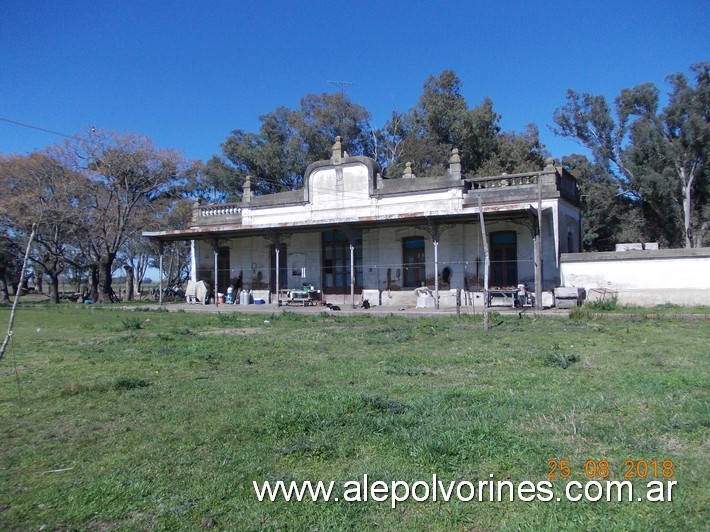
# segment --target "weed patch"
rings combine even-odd
[[[362,399],[364,406],[372,410],[390,414],[403,414],[407,408],[406,404],[402,402],[389,399],[379,396],[363,396]]]
[[[556,366],[565,369],[569,368],[573,364],[579,361],[579,357],[573,354],[567,356],[555,354],[549,354],[546,359],[546,363],[551,366]]]
[[[139,330],[143,328],[144,322],[141,318],[135,317],[128,317],[121,320],[122,329],[128,331]]]

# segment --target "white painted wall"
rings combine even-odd
[[[658,251],[620,252],[576,255],[586,260],[574,260],[575,255],[561,258],[561,282],[563,286],[586,288],[590,300],[601,297],[604,291],[616,292],[619,304],[653,305],[667,303],[686,305],[710,305],[710,250],[707,250],[707,256],[682,256],[684,250],[664,250]],[[590,260],[599,255],[600,260]],[[643,254],[647,254],[649,258],[643,258]]]

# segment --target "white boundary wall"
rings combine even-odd
[[[688,306],[693,305],[710,305],[710,248],[697,248],[693,249],[677,249],[568,254],[561,254],[560,265],[561,286],[586,288],[588,300],[600,299],[606,291],[611,294],[616,293],[618,303],[647,306],[669,303]]]

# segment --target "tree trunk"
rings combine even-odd
[[[693,248],[693,238],[691,224],[691,211],[692,207],[691,202],[691,198],[693,182],[693,178],[688,179],[684,168],[681,171],[683,211],[684,232],[685,240],[685,248]]]
[[[91,265],[90,268],[89,282],[90,292],[91,299],[95,302],[98,301],[99,295],[99,267],[96,265]]]
[[[3,267],[0,271],[0,304],[9,303],[9,295],[7,279],[6,275],[8,271]]]
[[[133,267],[128,264],[124,265],[124,269],[126,273],[126,301],[133,301],[134,297],[134,271]]]
[[[101,259],[99,266],[99,284],[100,292],[98,301],[101,303],[109,303],[113,302],[112,298],[113,294],[112,285],[112,266],[115,259],[115,254],[110,253]]]
[[[50,302],[57,305],[60,301],[59,288],[59,274],[54,274],[48,273],[46,274],[49,278],[50,283],[49,290]]]

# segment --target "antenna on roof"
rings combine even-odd
[[[344,90],[346,85],[353,85],[353,82],[345,81],[331,80],[329,80],[326,82],[334,84],[339,86],[341,91],[341,94],[344,94]]]

